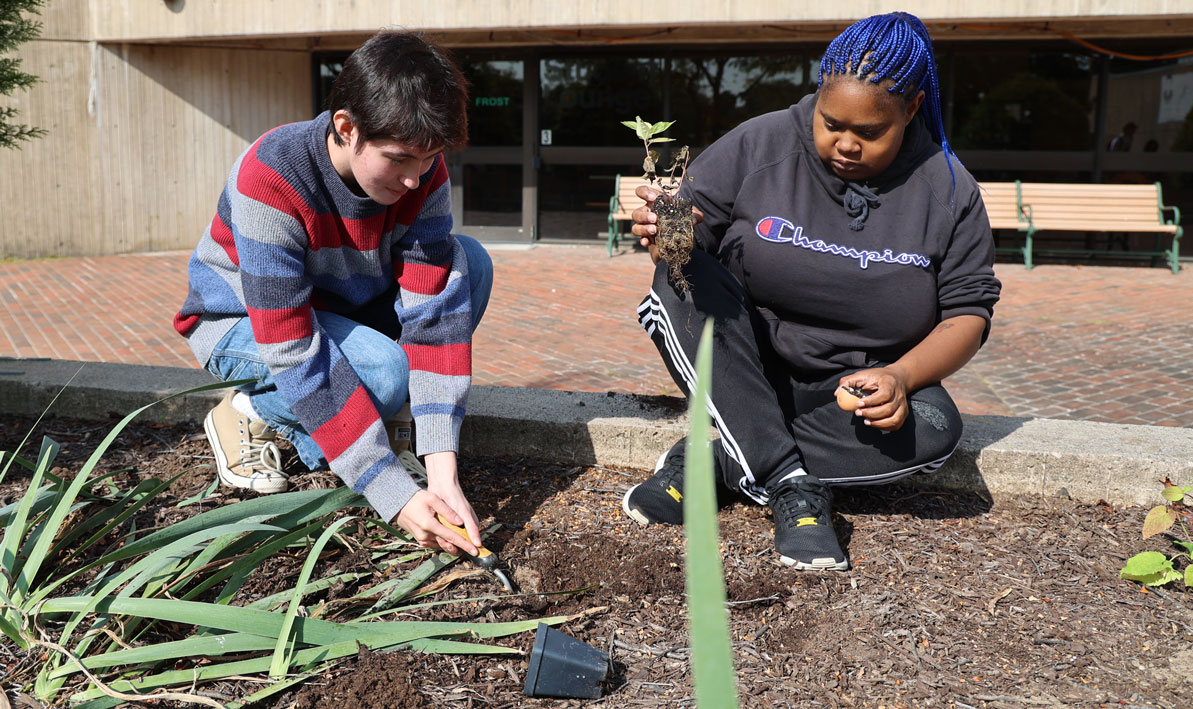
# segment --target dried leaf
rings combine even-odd
[[[416,590],[414,595],[422,596],[435,594],[445,589],[453,583],[460,580],[474,578],[483,578],[487,577],[487,572],[479,569],[466,568],[457,570],[441,576],[431,583],[424,586]]]
[[[1143,530],[1143,538],[1145,539],[1168,530],[1175,522],[1175,515],[1165,506],[1155,506],[1147,514],[1144,521]]]
[[[1000,593],[988,603],[988,611],[991,615],[995,615],[995,607],[999,600],[1003,599],[1012,592],[1012,588],[1008,587]]]

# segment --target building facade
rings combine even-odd
[[[261,132],[318,114],[343,57],[382,26],[422,30],[452,50],[471,82],[470,147],[450,156],[458,231],[493,241],[600,242],[615,174],[637,172],[642,145],[619,121],[635,118],[677,121],[668,134],[697,151],[749,116],[784,108],[815,89],[820,52],[841,29],[865,15],[901,9],[920,15],[933,34],[941,75],[946,132],[963,162],[981,181],[1014,179],[1077,182],[1161,182],[1166,202],[1193,212],[1193,0],[1021,0],[795,3],[776,0],[692,0],[680,5],[619,1],[561,3],[550,0],[444,0],[438,3],[384,0],[49,0],[40,38],[21,47],[22,69],[43,79],[31,90],[1,100],[20,109],[20,121],[48,129],[48,136],[0,154],[0,197],[9,217],[0,239],[0,257],[89,255],[191,248],[207,225],[231,163]]]

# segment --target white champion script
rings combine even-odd
[[[810,239],[803,235],[803,226],[795,226],[784,218],[771,216],[760,220],[756,226],[756,233],[765,240],[777,243],[791,243],[795,246],[822,253],[829,253],[857,260],[861,269],[866,269],[871,262],[918,266],[926,268],[932,266],[930,258],[920,254],[903,252],[896,254],[889,248],[882,251],[864,250],[828,243],[820,239]],[[762,227],[765,224],[769,227],[765,232]]]

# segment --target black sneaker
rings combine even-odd
[[[645,482],[631,487],[623,497],[622,506],[624,512],[641,525],[660,524],[683,524],[683,493],[686,438],[680,440],[661,455],[656,464],[654,475]]]
[[[832,495],[827,485],[812,475],[798,475],[781,481],[770,497],[768,504],[774,515],[776,549],[780,552],[782,563],[800,570],[848,570],[849,563],[842,550],[832,525],[831,516]]]
[[[623,511],[641,525],[658,524],[683,524],[683,498],[686,437],[681,439],[661,455],[656,464],[654,475],[645,482],[630,488],[623,498]],[[714,468],[716,501],[718,510],[730,504],[739,497],[724,484],[718,471]]]

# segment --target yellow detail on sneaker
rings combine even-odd
[[[666,491],[676,502],[681,502],[683,497],[682,493],[677,490],[674,486],[670,486]]]
[[[816,518],[810,517],[800,518],[797,522],[797,527],[812,526],[818,526]]]

